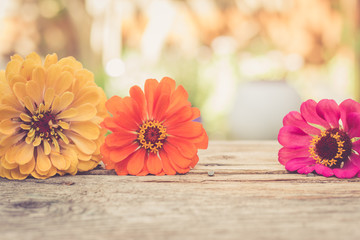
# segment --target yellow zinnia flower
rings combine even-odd
[[[13,55],[4,72],[0,70],[0,176],[10,179],[24,179],[30,175],[36,178],[49,178],[57,173],[61,175],[68,173],[73,175],[80,171],[87,171],[96,167],[101,158],[99,146],[103,143],[106,130],[100,128],[99,124],[107,115],[105,107],[106,96],[102,89],[95,84],[93,74],[81,66],[83,65],[72,57],[63,58],[58,61],[57,55],[53,54],[46,57],[43,66],[41,59],[36,53],[32,53],[24,59],[18,55]]]

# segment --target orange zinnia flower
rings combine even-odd
[[[14,55],[4,71],[0,71],[0,89],[2,94],[0,100],[0,176],[10,179],[23,179],[30,175],[36,178],[49,178],[57,173],[61,175],[66,173],[75,174],[79,171],[86,171],[96,167],[101,158],[100,149],[106,130],[100,128],[100,124],[107,115],[105,107],[106,97],[102,89],[95,84],[92,73],[83,68],[81,64],[72,57],[63,58],[59,62],[56,54],[46,56],[43,66],[41,59],[36,53],[32,53],[24,59],[18,55]]]
[[[197,164],[199,159],[197,153],[198,149],[206,149],[208,144],[208,137],[201,123],[192,120],[200,117],[200,113],[197,108],[191,107],[186,90],[181,86],[176,87],[175,80],[165,77],[159,82],[154,79],[148,79],[145,83],[144,93],[139,86],[133,86],[130,90],[130,97],[121,98],[117,96],[112,97],[107,101],[106,106],[113,117],[106,117],[102,124],[106,128],[113,132],[107,136],[104,145],[100,148],[103,155],[103,161],[107,169],[114,169],[120,175],[145,175],[149,174],[160,175],[173,175],[177,173],[186,173]]]

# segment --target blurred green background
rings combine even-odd
[[[160,80],[163,76],[169,76],[187,89],[193,105],[200,108],[203,122],[211,139],[275,139],[283,117],[288,111],[298,110],[301,101],[311,98],[315,99],[332,98],[339,102],[347,98],[359,99],[358,57],[359,53],[359,1],[353,0],[184,0],[0,0],[0,68],[4,69],[11,55],[17,53],[24,56],[35,50],[42,56],[55,52],[60,57],[72,55],[95,74],[97,84],[103,88],[108,96],[116,95],[125,96],[132,85],[137,84],[141,86],[148,77]]]

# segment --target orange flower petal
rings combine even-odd
[[[137,102],[139,110],[140,110],[140,115],[142,120],[145,119],[146,115],[146,109],[147,107],[144,93],[143,92],[140,87],[135,85],[136,86],[131,87],[130,92],[130,96]]]
[[[151,119],[153,118],[154,99],[154,94],[156,89],[158,85],[159,84],[157,80],[153,79],[148,79],[147,81],[146,79],[144,90],[145,94],[145,98],[147,102],[147,109],[150,120]]]
[[[186,90],[185,90],[183,86],[179,85],[173,93],[170,100],[171,103],[169,107],[169,113],[167,114],[171,115],[172,112],[176,112],[179,109],[185,106],[191,106],[191,104],[188,100],[188,94]]]
[[[173,135],[178,137],[189,138],[195,138],[201,136],[203,132],[203,128],[201,123],[197,122],[186,122],[179,125],[172,127],[174,126],[169,126],[167,129],[167,131],[169,135]]]
[[[128,161],[128,159],[126,159],[124,160],[119,162],[114,165],[114,167],[113,167],[118,175],[127,175],[128,173],[127,167]]]
[[[114,96],[107,100],[107,102],[105,104],[108,111],[114,116],[117,112],[122,110],[121,105],[122,107],[122,98],[118,96]]]
[[[127,145],[136,140],[137,136],[136,134],[130,132],[124,131],[120,130],[122,131],[115,132],[108,135],[105,140],[106,145],[110,147],[121,147]]]
[[[163,119],[163,116],[167,110],[170,103],[170,96],[168,95],[161,95],[156,103],[156,104],[153,115],[155,119]]]
[[[114,118],[114,120],[119,127],[132,131],[136,131],[139,127],[139,125],[128,113],[120,112]]]
[[[158,155],[150,153],[149,155],[148,153],[147,163],[146,165],[149,172],[150,173],[155,175],[160,173],[162,170],[162,163]]]
[[[138,145],[137,143],[132,143],[132,144],[119,148],[112,149],[109,156],[111,161],[115,162],[116,163],[121,161],[128,157],[131,154],[137,150],[139,146]]]
[[[120,132],[124,130],[124,129],[117,124],[118,123],[115,119],[111,117],[106,117],[108,118],[105,118],[101,124],[101,126],[105,128],[111,130],[109,131],[117,132],[119,131]]]
[[[202,134],[199,138],[192,140],[194,141],[196,146],[200,149],[207,149],[208,147],[208,136],[205,130],[204,129]]]
[[[197,156],[196,154],[192,160],[190,167],[193,168],[195,167],[199,160],[198,154]]]
[[[170,162],[174,168],[177,166],[183,169],[187,169],[190,165],[191,163],[191,159],[185,157],[181,155],[181,154],[176,148],[169,144],[164,144],[163,148],[166,153],[170,161]]]
[[[168,143],[172,144],[173,146],[177,148],[182,155],[187,158],[193,158],[197,153],[197,147],[190,141],[186,139],[174,137],[169,136],[167,139]]]
[[[193,114],[191,108],[187,106],[186,106],[179,109],[171,115],[166,114],[164,118],[164,126],[168,127],[169,126],[174,126],[184,122],[188,121],[192,118]]]
[[[166,173],[164,174],[171,175],[175,175],[176,173],[176,171],[172,166],[165,151],[160,151],[159,154],[162,162],[163,170]]]
[[[140,149],[129,156],[127,167],[128,172],[132,175],[136,175],[139,173],[140,173],[144,166],[145,158],[146,151],[142,148]]]

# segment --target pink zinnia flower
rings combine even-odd
[[[293,111],[287,114],[283,120],[283,126],[279,132],[278,139],[279,143],[283,146],[278,153],[278,161],[289,171],[296,171],[301,174],[307,174],[314,171],[318,174],[329,177],[334,175],[339,178],[351,178],[356,176],[360,177],[360,140],[360,104],[350,99],[344,101],[339,105],[333,100],[322,100],[317,103],[313,100],[309,100],[303,103],[300,108],[300,112]]]

